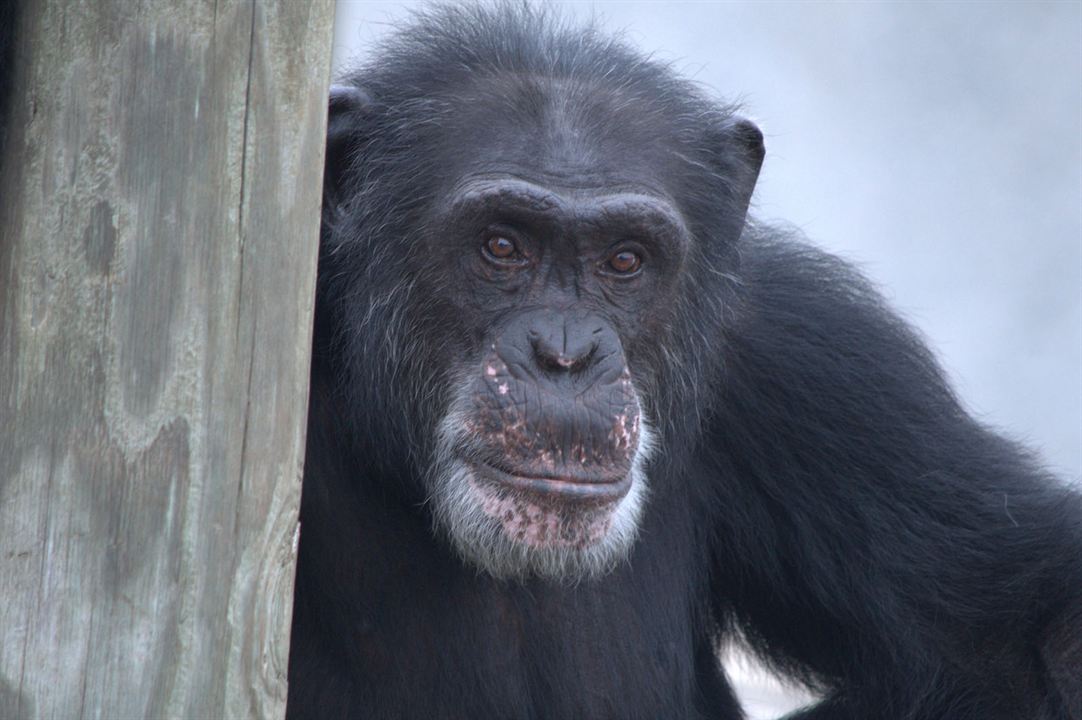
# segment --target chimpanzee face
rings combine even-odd
[[[477,354],[458,370],[463,383],[441,428],[443,464],[434,488],[436,509],[460,550],[498,575],[529,570],[552,576],[603,570],[624,553],[634,537],[647,482],[644,470],[654,438],[625,349],[652,319],[651,303],[664,302],[681,264],[687,237],[677,212],[661,198],[620,188],[598,187],[570,190],[511,176],[472,178],[460,187],[439,226],[451,240],[432,253],[444,267],[454,267],[459,280],[454,306],[479,318]]]
[[[591,142],[571,113],[554,110],[555,100],[548,98],[549,112],[535,112],[536,125],[489,123],[489,141],[477,146],[450,193],[428,220],[422,274],[438,276],[474,345],[467,361],[456,364],[457,388],[440,428],[439,461],[435,464],[430,487],[435,514],[461,553],[495,575],[520,575],[526,572],[564,578],[605,570],[626,552],[634,537],[647,487],[645,468],[655,439],[640,396],[646,380],[629,361],[628,346],[655,336],[671,302],[690,239],[680,214],[642,161],[651,151],[640,146],[638,161],[614,165],[596,160],[624,151],[603,135]]]
[[[727,273],[762,154],[761,134],[748,122],[723,114],[702,125],[703,111],[669,104],[648,92],[563,78],[484,74],[385,107],[356,87],[332,98],[329,224],[352,222],[331,234],[350,243],[325,245],[321,279],[341,285],[345,334],[357,381],[349,383],[368,443],[396,428],[384,445],[408,448],[437,528],[467,560],[495,576],[539,576],[569,580],[605,571],[626,554],[634,540],[647,491],[647,464],[658,437],[657,407],[666,406],[665,441],[697,406],[674,396],[700,390],[685,379],[704,375],[698,339],[717,335],[719,291],[699,291]],[[375,406],[393,415],[367,419]],[[333,213],[337,201],[347,205],[341,217]],[[705,317],[706,325],[688,326],[693,317]],[[337,182],[344,166],[351,182]],[[385,380],[372,375],[384,367]]]

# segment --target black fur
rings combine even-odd
[[[290,667],[289,718],[740,718],[741,712],[715,658],[719,641],[738,629],[766,660],[822,692],[826,700],[798,716],[807,719],[1077,719],[1082,695],[1079,637],[1082,627],[1082,499],[1044,471],[1026,451],[980,425],[962,408],[924,344],[853,269],[785,232],[743,220],[743,204],[757,168],[757,133],[662,66],[592,29],[567,28],[548,14],[521,5],[433,9],[395,36],[332,102],[301,535]],[[536,580],[499,581],[463,563],[433,528],[422,477],[453,384],[448,362],[472,351],[466,323],[440,300],[460,276],[425,266],[416,239],[437,231],[426,220],[472,152],[494,137],[491,128],[456,125],[466,108],[506,100],[499,79],[509,74],[559,80],[557,87],[621,88],[642,103],[623,115],[603,98],[582,101],[583,132],[638,141],[653,136],[678,146],[681,163],[660,178],[688,223],[694,243],[668,327],[627,351],[661,435],[661,449],[649,467],[651,491],[638,540],[628,561],[604,577],[567,585]]]

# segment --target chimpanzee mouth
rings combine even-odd
[[[524,578],[532,574],[551,580],[572,581],[606,572],[627,555],[635,539],[649,487],[645,466],[654,448],[653,432],[644,420],[629,462],[613,461],[583,453],[565,453],[567,462],[549,447],[513,446],[522,452],[508,452],[506,447],[484,442],[469,419],[450,412],[441,423],[439,436],[443,445],[432,481],[432,506],[436,523],[447,534],[463,559],[499,578]]]
[[[573,473],[538,476],[527,472],[501,468],[487,462],[474,460],[468,463],[478,478],[530,495],[562,501],[607,504],[620,500],[631,490],[632,473],[586,475],[580,470]]]

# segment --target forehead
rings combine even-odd
[[[667,195],[666,181],[676,152],[674,134],[661,110],[628,90],[592,82],[509,73],[474,79],[456,93],[443,130],[457,140],[448,145],[453,148],[451,161],[457,177],[505,175],[541,186],[576,191]]]

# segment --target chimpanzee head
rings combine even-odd
[[[504,6],[493,9],[441,8],[421,17],[374,55],[379,58],[332,91],[316,349],[335,365],[354,425],[354,439],[385,459],[379,468],[357,468],[386,476],[389,491],[420,502],[462,556],[493,575],[571,579],[610,568],[631,546],[647,494],[649,458],[658,445],[691,442],[722,355],[740,234],[763,152],[760,132],[654,62],[644,62],[626,46],[598,35],[567,32],[543,13]]]

